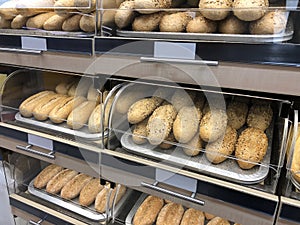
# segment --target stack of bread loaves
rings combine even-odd
[[[109,181],[104,187],[100,183],[100,178],[94,178],[85,174],[76,172],[76,171],[69,169],[65,169],[60,166],[54,164],[50,164],[50,165],[43,169],[34,180],[34,187],[40,189],[45,189],[47,193],[52,194],[59,196],[64,199],[72,200],[78,197],[78,203],[82,206],[90,206],[94,203],[95,210],[101,213],[105,213],[107,198],[107,194],[110,187]],[[126,187],[121,185],[116,200],[117,203],[123,197],[126,191]],[[109,206],[112,207],[113,202],[116,192],[116,188],[114,188],[112,192],[111,197],[109,201]]]
[[[177,90],[165,100],[156,96],[138,99],[122,98],[122,101],[116,105],[126,105],[128,122],[132,125],[132,139],[135,144],[141,145],[147,143],[162,149],[170,149],[173,145],[178,145],[182,147],[185,154],[191,156],[196,156],[205,150],[205,156],[212,164],[219,164],[229,158],[236,158],[239,166],[243,169],[250,169],[262,161],[268,149],[268,138],[264,131],[268,128],[272,120],[273,112],[269,103],[259,101],[248,103],[238,100],[233,100],[226,102],[222,95],[217,98],[205,98],[203,93],[192,91]],[[131,93],[127,92],[126,97],[136,93],[136,91]],[[123,107],[122,112],[126,112]]]

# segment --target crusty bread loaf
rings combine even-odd
[[[115,23],[117,26],[117,27],[121,29],[126,27],[130,25],[134,19],[135,17],[135,13],[133,9],[135,8],[135,1],[126,1],[121,3],[118,10],[116,11],[115,16]]]
[[[94,133],[98,133],[102,131],[101,125],[102,117],[102,110],[103,104],[98,104],[94,109],[91,114],[88,120],[88,126],[89,132]]]
[[[226,18],[230,11],[229,9],[232,7],[232,0],[200,0],[199,5],[200,10],[202,15],[208,19],[213,20],[222,20]]]
[[[80,205],[84,206],[88,206],[92,204],[95,200],[97,195],[103,188],[103,187],[100,183],[100,179],[96,178],[95,178],[91,180],[82,188],[81,192],[80,190],[79,201]]]
[[[94,101],[84,101],[74,109],[71,111],[67,118],[67,125],[71,128],[76,129],[74,130],[82,128],[88,121],[89,118],[92,112],[95,108],[96,106]]]
[[[157,98],[145,98],[140,100],[139,100],[132,104],[128,110],[127,117],[129,123],[135,124],[140,122],[147,118],[161,103],[160,101],[157,101]]]
[[[173,127],[173,132],[175,137],[178,142],[182,143],[186,143],[188,142],[194,137],[198,130],[200,121],[202,115],[201,111],[197,108],[193,106],[189,107],[182,107],[179,111],[174,122]]]
[[[273,115],[273,111],[270,105],[261,105],[256,104],[252,105],[249,111],[247,119],[247,123],[249,127],[252,127],[260,129],[263,131],[265,131],[269,126],[272,120]]]
[[[34,180],[34,187],[39,188],[39,189],[44,188],[51,179],[57,174],[64,169],[63,168],[63,167],[53,164],[50,164],[42,170]]]
[[[206,224],[208,225],[230,225],[229,221],[227,221],[227,220],[220,217],[215,217]]]
[[[153,31],[157,30],[161,19],[164,14],[163,12],[159,12],[157,13],[156,13],[144,15],[139,16],[135,18],[132,24],[132,30],[137,31]]]
[[[141,122],[136,124],[133,126],[132,135],[132,139],[134,143],[139,144],[143,144],[147,142],[147,128],[148,119],[146,119]]]
[[[161,149],[165,149],[165,150],[169,149],[175,145],[173,144],[177,141],[176,140],[173,133],[171,132],[169,135],[159,146]]]
[[[171,132],[173,125],[173,123],[176,117],[177,113],[175,108],[171,105],[163,105],[154,110],[152,114],[149,118],[147,125],[148,140],[150,144],[154,145],[158,145],[160,144],[168,137]]]
[[[190,20],[192,20],[190,13],[186,12],[176,12],[178,13],[167,14],[163,15],[163,16],[160,21],[159,26],[159,30],[162,32],[182,32],[186,30],[186,27]]]
[[[158,217],[157,218],[156,225],[171,225],[169,224],[175,225],[179,225],[181,220],[184,213],[184,209],[182,205],[174,203],[169,203],[164,206],[159,213]]]
[[[233,12],[235,16],[242,20],[247,21],[254,21],[259,19],[265,14],[266,10],[265,8],[269,6],[268,0],[255,0],[251,1],[247,0],[234,0],[233,5]]]
[[[42,13],[29,18],[26,23],[26,27],[31,28],[42,29],[45,22],[46,21],[56,13],[52,12],[45,12],[47,13]]]
[[[202,211],[191,208],[190,208],[186,210],[181,221],[180,225],[204,225],[205,217]]]
[[[228,104],[228,105],[226,113],[227,113],[228,119],[228,125],[237,130],[241,128],[246,122],[246,120],[248,112],[248,106],[246,103],[235,101],[233,101]]]
[[[60,194],[62,198],[67,199],[72,199],[78,196],[83,187],[93,178],[88,175],[84,174],[81,173],[72,178],[61,190],[61,192]]]
[[[28,19],[28,18],[21,15],[17,15],[11,22],[11,28],[14,29],[20,29],[25,26]]]
[[[63,22],[62,26],[62,30],[65,31],[71,32],[72,31],[79,31],[80,29],[80,25],[79,27],[80,20],[82,16],[83,15],[77,14],[75,15],[74,15],[68,18]]]
[[[48,119],[49,114],[53,108],[54,108],[61,102],[59,101],[64,101],[67,97],[66,95],[54,94],[56,95],[52,95],[51,98],[48,98],[41,102],[34,108],[32,113],[33,113],[34,118],[41,121]]]
[[[104,187],[98,194],[96,197],[95,202],[95,207],[96,211],[101,212],[99,213],[104,213],[106,209],[107,196],[109,189],[110,188]],[[122,185],[121,185],[116,201],[116,205],[119,201],[124,195],[126,191],[126,187]],[[115,187],[112,192],[109,201],[109,207],[111,208],[113,203],[114,197],[116,193],[116,187]]]
[[[180,109],[185,106],[192,106],[194,105],[194,101],[196,96],[196,92],[192,91],[187,91],[180,89],[179,89],[175,91],[171,98],[171,103],[175,108],[177,111],[178,113]]]
[[[41,102],[45,100],[43,99],[47,99],[52,96],[50,95],[54,95],[56,94],[52,91],[43,91],[29,97],[22,102],[19,107],[19,110],[22,116],[26,117],[30,117],[32,116],[32,112],[35,107]]]
[[[210,111],[204,115],[200,123],[200,128],[199,130],[201,139],[207,142],[211,142],[215,141],[224,134],[227,126],[227,115],[225,111],[220,109],[216,109]]]
[[[296,140],[295,146],[294,149],[292,161],[291,166],[291,171],[294,178],[300,183],[300,136],[298,136]]]
[[[214,21],[208,19],[201,15],[200,15],[189,21],[188,25],[187,23],[186,31],[189,33],[212,33],[217,31],[217,23]]]
[[[238,165],[243,169],[249,169],[253,168],[256,164],[261,162],[263,159],[267,151],[268,145],[268,139],[266,135],[262,130],[255,128],[250,127],[250,128],[245,129],[240,135],[237,142],[236,146],[235,155],[237,159]]]
[[[158,197],[149,195],[139,207],[136,212],[133,219],[133,225],[153,225],[158,215],[164,204],[164,200]]]
[[[226,131],[224,137],[223,134],[220,138],[213,142],[209,142],[206,146],[206,149],[205,154],[207,159],[211,162],[215,164],[218,164],[226,160],[228,156],[232,154],[235,148],[235,146],[237,139],[237,133],[235,129],[229,126],[227,126]]]
[[[199,154],[200,154],[201,151],[203,147],[203,142],[200,137],[199,132],[197,132],[193,138],[188,142],[184,145],[186,145],[183,149],[184,153],[187,155],[191,156],[195,156]]]
[[[75,171],[68,169],[64,169],[57,174],[48,182],[46,186],[46,190],[48,193],[55,194],[59,193],[64,186],[74,177],[79,173]]]

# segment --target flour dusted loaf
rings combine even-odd
[[[247,121],[247,125],[250,127],[252,127],[260,129],[263,131],[265,131],[269,126],[272,120],[273,115],[273,111],[270,105],[268,104],[264,105],[266,104],[261,105],[259,104],[253,104],[250,109],[248,114]]]
[[[157,218],[156,225],[171,225],[169,224],[176,225],[180,225],[180,222],[184,213],[184,209],[182,205],[174,203],[167,203],[161,210]]]
[[[63,167],[53,164],[50,164],[41,171],[35,179],[34,182],[34,187],[39,188],[39,189],[44,188],[51,179],[57,174],[64,169],[63,168]]]
[[[201,15],[200,15],[189,21],[188,25],[187,23],[186,31],[189,33],[212,33],[217,31],[217,23],[214,21],[208,19]]]
[[[164,205],[164,200],[158,197],[149,195],[146,199],[145,199],[136,212],[133,219],[133,225],[153,225],[160,211]]]
[[[215,217],[206,224],[208,225],[230,225],[230,222],[227,220],[220,217]]]
[[[153,112],[148,121],[147,126],[148,140],[150,144],[154,145],[158,145],[162,143],[169,135],[172,129],[174,121],[176,117],[177,113],[175,109],[172,105],[164,105],[159,107]]]
[[[253,168],[256,164],[261,162],[263,159],[267,151],[268,145],[268,139],[266,135],[262,130],[255,128],[250,127],[246,129],[242,132],[238,138],[237,145],[236,143],[235,157],[236,155],[238,165],[243,169],[249,169]]]
[[[213,20],[222,20],[226,18],[229,13],[232,6],[232,0],[200,0],[199,5],[200,10],[202,15],[208,19]]]
[[[88,206],[92,204],[95,200],[97,195],[103,188],[103,187],[100,183],[100,179],[96,178],[93,178],[84,186],[80,192],[79,197],[79,201],[80,205],[84,206]]]
[[[253,1],[245,0],[234,0],[233,3],[233,14],[241,20],[248,21],[254,21],[260,19],[266,12],[266,7],[270,6],[268,0],[251,0]]]
[[[237,101],[233,101],[228,104],[227,111],[228,121],[228,125],[237,130],[241,128],[246,122],[247,117],[248,113],[248,105],[245,103]]]
[[[237,133],[235,129],[229,126],[227,126],[226,130],[225,135],[220,137],[220,138],[213,142],[210,142],[206,145],[206,149],[205,154],[207,159],[211,162],[215,164],[218,164],[226,160],[228,156],[232,154],[234,152],[235,146],[237,139]]]
[[[159,24],[159,30],[162,32],[182,32],[186,30],[186,27],[188,23],[192,18],[189,12],[178,12],[177,13],[167,14],[162,17]]]
[[[186,210],[181,221],[180,225],[204,225],[205,219],[204,213],[202,211],[191,208],[190,208]]]
[[[201,139],[207,142],[213,142],[215,141],[223,135],[224,135],[227,125],[227,115],[225,111],[220,109],[214,109],[205,114],[202,119],[200,123],[200,128],[199,130]]]
[[[64,169],[57,174],[48,182],[46,186],[46,190],[48,193],[55,194],[59,193],[64,186],[79,173],[75,171],[70,169]]]

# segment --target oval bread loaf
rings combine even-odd
[[[215,141],[224,134],[227,126],[227,115],[225,111],[220,109],[216,109],[210,111],[204,115],[200,123],[200,128],[199,130],[201,139],[207,142],[211,142]]]
[[[208,19],[213,20],[222,20],[226,18],[229,13],[232,6],[232,0],[200,0],[199,5],[200,11],[202,15]]]
[[[132,139],[135,144],[143,144],[147,142],[147,128],[148,119],[146,119],[134,125],[132,133]]]
[[[17,15],[11,22],[11,28],[14,29],[20,29],[25,26],[28,19],[28,18],[21,15]]]
[[[114,20],[117,27],[121,29],[126,27],[130,25],[134,19],[136,14],[135,13],[133,9],[135,8],[135,1],[126,1],[121,3],[118,10],[116,11]]]
[[[80,25],[79,27],[80,20],[82,16],[83,15],[78,14],[76,15],[74,15],[68,18],[66,18],[62,25],[62,30],[65,31],[79,31],[80,29]]]
[[[187,12],[179,12],[177,13],[167,14],[162,17],[159,24],[159,30],[162,32],[182,32],[186,30],[186,27],[190,20],[192,20],[192,19],[191,15]]]
[[[238,165],[243,169],[250,169],[262,161],[267,151],[268,145],[268,139],[265,133],[261,130],[256,128],[251,128],[251,127],[246,129],[242,132],[238,138],[237,145],[236,143],[235,157],[236,155]]]
[[[214,21],[208,19],[201,15],[200,15],[189,21],[188,25],[187,23],[186,31],[189,33],[212,33],[217,31],[217,23]]]
[[[79,173],[75,171],[68,169],[64,169],[57,174],[48,182],[46,186],[46,190],[48,193],[55,194],[59,193],[64,186],[74,177]]]
[[[53,164],[50,164],[41,171],[35,179],[34,182],[34,187],[39,189],[44,188],[51,179],[57,174],[64,169],[63,168],[63,167]]]
[[[198,130],[201,117],[202,117],[202,113],[196,107],[192,106],[193,107],[182,107],[179,111],[174,122],[173,127],[173,132],[175,137],[178,142],[182,143],[186,143],[188,142],[194,137]]]
[[[175,119],[177,114],[176,109],[171,105],[163,105],[154,110],[154,111],[150,117],[147,126],[148,140],[150,144],[154,145],[158,145],[162,143],[169,135],[171,132],[173,125]]]
[[[158,197],[149,195],[147,198],[146,198],[137,210],[134,216],[133,221],[133,225],[153,225],[158,215],[164,204],[164,200]]]
[[[229,126],[227,126],[226,130],[225,135],[220,137],[220,138],[213,142],[209,142],[206,146],[206,149],[205,154],[207,159],[211,162],[215,164],[218,164],[226,160],[228,155],[229,156],[234,152],[235,146],[237,139],[237,134],[236,130]]]
[[[157,218],[156,225],[168,225],[172,224],[175,225],[179,225],[181,220],[184,213],[184,209],[182,205],[174,203],[167,203],[161,210]]]
[[[186,143],[184,148],[183,149],[183,150],[186,155],[193,156],[199,155],[203,147],[203,142],[200,137],[199,132],[197,132],[193,138],[187,143]]]
[[[269,126],[272,120],[273,115],[273,111],[269,104],[265,105],[253,104],[255,105],[252,105],[249,111],[247,119],[247,123],[249,127],[252,127],[260,129],[263,131],[265,131]]]
[[[95,178],[91,180],[82,188],[81,192],[80,190],[79,201],[80,205],[84,206],[88,206],[92,204],[95,200],[97,195],[103,188],[103,187],[100,183],[100,179],[96,178]]]
[[[72,199],[78,196],[83,187],[93,178],[85,174],[79,174],[74,177],[61,189],[61,193],[60,194],[62,198],[67,199]]]
[[[228,125],[237,130],[241,128],[246,122],[248,111],[248,106],[246,103],[235,101],[233,101],[228,104],[227,111],[228,121]]]
[[[186,210],[181,221],[180,225],[204,225],[205,219],[205,217],[202,211],[191,208],[190,208]]]

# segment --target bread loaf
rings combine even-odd
[[[64,169],[60,166],[54,164],[50,164],[50,165],[44,168],[38,175],[34,180],[34,187],[39,188],[39,189],[44,188],[51,179],[57,174]]]
[[[208,225],[230,225],[229,221],[227,221],[227,220],[220,217],[215,217],[206,224]]]
[[[34,118],[38,120],[43,121],[47,119],[52,109],[60,103],[60,101],[64,101],[67,97],[68,96],[64,95],[54,94],[56,95],[52,95],[51,98],[47,98],[46,100],[41,102],[34,108],[32,113],[33,113]]]
[[[67,199],[72,199],[78,196],[83,187],[93,178],[85,174],[79,174],[74,177],[61,189],[61,193],[60,194],[62,198]]]
[[[261,162],[263,159],[267,151],[268,145],[268,139],[265,133],[261,130],[256,128],[250,128],[252,127],[245,129],[240,135],[237,142],[236,146],[235,155],[237,159],[238,165],[243,169],[249,169],[253,168],[256,164]]]
[[[98,133],[102,131],[101,123],[102,119],[102,110],[103,104],[98,104],[94,109],[91,114],[88,121],[88,126],[89,132],[94,133]]]
[[[92,112],[96,106],[94,101],[84,101],[74,109],[71,112],[68,116],[67,119],[67,125],[71,128],[76,129],[74,130],[82,128],[88,121],[89,118]]]
[[[62,30],[65,31],[71,32],[72,31],[79,31],[80,29],[80,25],[79,27],[80,20],[82,16],[83,15],[77,14],[75,15],[74,15],[68,18],[63,22],[62,26]]]
[[[167,14],[162,17],[159,24],[159,30],[162,32],[182,32],[186,30],[186,27],[190,20],[192,20],[190,13],[186,12],[176,12],[178,13]]]
[[[21,15],[17,15],[11,22],[11,28],[14,29],[19,29],[23,28],[26,24],[28,18]]]
[[[148,122],[147,125],[148,140],[150,144],[154,145],[158,145],[162,143],[169,135],[171,132],[173,125],[175,119],[177,114],[176,109],[171,105],[163,105],[165,106],[161,106],[154,110],[154,111],[150,117]]]
[[[164,200],[158,197],[152,196],[148,196],[139,207],[136,212],[133,219],[133,225],[153,225],[158,215],[164,204]]]
[[[180,222],[184,213],[184,209],[182,205],[174,203],[167,203],[161,210],[157,218],[156,225],[171,225],[169,224],[176,225],[180,225]]]
[[[115,16],[115,23],[117,26],[117,27],[121,29],[126,27],[130,25],[134,19],[135,17],[135,13],[133,9],[135,8],[135,1],[126,1],[121,3],[118,10],[116,11]]]
[[[204,225],[205,217],[202,211],[197,210],[192,208],[190,208],[186,210],[181,221],[180,225]]]
[[[194,137],[198,130],[201,117],[202,117],[202,113],[196,107],[192,106],[193,107],[182,107],[179,111],[174,122],[173,127],[173,132],[175,137],[178,142],[182,143],[186,143],[188,142]]]
[[[134,125],[132,133],[132,139],[135,144],[143,144],[147,142],[147,128],[148,119],[146,119],[141,122]]]
[[[249,111],[247,119],[247,123],[249,127],[252,127],[260,129],[263,131],[265,131],[269,126],[272,120],[273,115],[273,111],[270,105],[263,105],[256,104],[252,105]]]
[[[48,193],[55,194],[59,193],[64,186],[74,177],[79,173],[75,171],[68,169],[64,169],[57,174],[48,182],[46,186],[46,190]]]
[[[103,188],[103,187],[100,183],[100,179],[95,178],[91,180],[82,188],[81,192],[80,190],[79,201],[80,205],[84,206],[88,206],[92,204],[95,200],[97,195]]]
[[[213,142],[209,142],[206,146],[206,149],[205,154],[207,159],[211,162],[215,164],[218,164],[226,160],[228,156],[232,154],[235,148],[235,146],[237,139],[237,134],[236,130],[229,126],[227,126],[226,131],[224,137],[223,134],[220,138]]]
[[[200,0],[199,5],[200,10],[202,15],[208,19],[213,20],[222,20],[226,18],[229,13],[232,6],[232,0]]]
[[[60,31],[62,30],[62,26],[65,21],[71,15],[67,14],[56,14],[54,15],[48,19],[47,19],[43,25],[43,29],[51,31]]]
[[[203,148],[203,142],[200,137],[199,132],[197,132],[193,138],[188,142],[186,143],[184,148],[183,149],[183,150],[186,155],[193,156],[199,155]]]
[[[42,13],[40,14],[29,18],[26,23],[26,27],[31,28],[42,29],[45,22],[51,17],[55,15],[55,13],[53,12],[45,12],[47,13]]]
[[[20,112],[22,116],[27,117],[31,117],[33,109],[41,102],[46,101],[53,95],[55,95],[56,94],[52,91],[43,91],[33,95],[26,99],[20,104],[19,109]]]
[[[109,189],[110,188],[105,187],[100,191],[96,197],[95,203],[95,207],[96,211],[101,212],[99,213],[104,213],[106,209],[107,196]],[[124,195],[126,191],[126,187],[122,185],[121,185],[116,201],[116,205],[119,201]],[[112,192],[109,201],[109,208],[111,208],[113,203],[114,197],[116,193],[116,187],[115,187]]]
[[[241,128],[246,122],[246,120],[248,112],[248,107],[246,103],[235,101],[233,101],[228,104],[228,105],[226,113],[227,113],[228,119],[228,125],[237,130]]]

